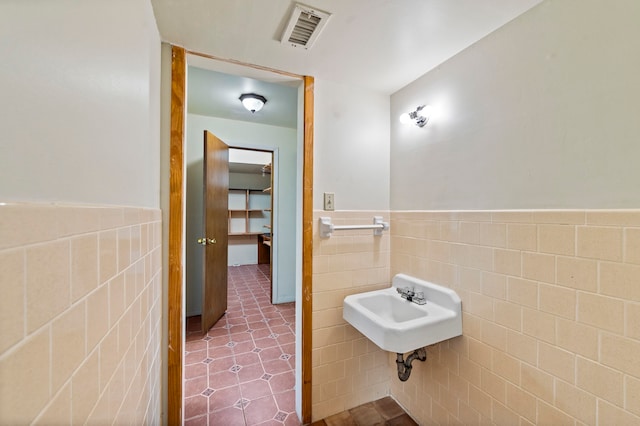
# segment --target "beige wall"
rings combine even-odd
[[[420,424],[444,423],[481,424],[640,424],[640,286],[640,214],[638,210],[528,210],[519,211],[391,211],[391,234],[378,239],[366,231],[337,231],[327,240],[314,235],[313,348],[313,421],[389,394],[396,398]],[[453,288],[463,300],[463,336],[429,347],[426,363],[416,362],[410,379],[403,383],[397,377],[394,354],[383,351],[342,320],[342,302],[346,295],[388,287],[391,275],[402,272]],[[389,212],[315,212],[315,224],[320,216],[333,216],[335,224],[367,224],[375,213],[388,217]]]
[[[390,152],[389,115],[390,98],[387,94],[316,78],[314,88],[314,183],[313,205],[315,209],[321,209],[323,205],[323,192],[335,192],[335,205],[337,210],[389,210],[389,156]]]
[[[391,378],[391,394],[422,424],[440,423],[525,425],[530,424],[640,424],[640,231],[640,210],[576,210],[570,211],[433,211],[391,212],[391,274],[403,272],[453,288],[461,296],[463,311],[463,336],[429,347],[427,363],[416,362],[411,378],[403,384],[395,376]],[[388,356],[389,372],[395,372],[392,357]]]
[[[0,38],[5,44],[0,71],[0,88],[3,98],[12,101],[0,103],[0,123],[3,133],[0,143],[0,200],[5,201],[93,203],[157,208],[159,204],[160,168],[159,128],[160,40],[150,0],[120,0],[106,1],[57,0],[44,2],[30,1],[0,1]]]
[[[638,53],[640,2],[633,0],[547,0],[497,30],[391,96],[391,210],[447,210],[580,208],[636,208],[640,206],[640,167],[636,164],[640,154],[640,122],[637,118],[640,107],[640,57]],[[440,109],[425,128],[399,123],[399,115],[425,103],[432,104]]]
[[[375,290],[389,286],[390,237],[388,232],[381,236],[373,236],[373,231],[337,231],[329,238],[320,238],[317,225],[313,238],[313,257],[312,384],[312,421],[318,420],[364,403],[389,395],[389,373],[386,364],[386,353],[362,335],[342,319],[342,305],[344,297],[350,294]],[[389,218],[389,211],[347,211],[333,212],[315,211],[314,223],[318,223],[319,216],[331,216],[335,225],[371,223],[374,215],[382,215],[387,222]]]
[[[0,78],[0,92],[11,101],[0,104],[0,126],[3,130],[0,149],[0,424],[49,424],[160,423],[161,329],[160,180],[160,39],[149,0],[116,0],[108,2],[58,0],[49,2],[0,1],[0,36],[10,48],[4,50]]]
[[[404,384],[392,377],[390,393],[421,423],[504,424],[640,424],[640,335],[638,331],[640,304],[640,211],[596,209],[637,209],[640,203],[638,166],[640,123],[636,118],[640,96],[638,43],[640,29],[634,20],[640,13],[640,3],[634,1],[546,0],[391,96],[391,274],[403,272],[456,289],[463,301],[463,336],[429,348],[427,363],[417,363],[410,379]],[[439,109],[426,128],[400,125],[396,117],[422,103],[433,104]],[[389,355],[389,371],[396,371]]]
[[[4,204],[0,205],[0,283],[1,292],[0,307],[0,423],[5,424],[100,424],[112,423],[159,424],[160,420],[161,250],[161,232],[160,211],[155,209],[37,204]]]

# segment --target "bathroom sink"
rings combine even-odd
[[[399,353],[405,353],[461,335],[462,331],[461,301],[455,291],[405,274],[397,274],[392,281],[392,287],[380,290],[350,295],[343,300],[343,318],[360,332],[384,350]],[[426,304],[420,305],[401,297],[396,288],[406,288],[407,287],[416,292],[423,292]]]

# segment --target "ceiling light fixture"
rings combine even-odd
[[[261,110],[264,105],[267,101],[266,97],[253,93],[248,93],[246,94],[242,94],[239,98],[245,108],[252,113],[254,113]]]
[[[401,123],[406,124],[413,122],[419,127],[424,127],[428,122],[433,112],[433,107],[428,105],[417,106],[416,110],[411,112],[402,114],[399,119]]]

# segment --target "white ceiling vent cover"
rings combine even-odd
[[[297,48],[309,49],[314,43],[331,15],[329,13],[312,8],[304,5],[296,4],[286,28],[282,37],[281,42]]]

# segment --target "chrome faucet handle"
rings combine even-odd
[[[400,294],[402,298],[406,299],[407,301],[416,303],[420,305],[426,304],[426,300],[424,296],[424,291],[415,291],[415,287],[411,288],[408,286],[401,288],[396,286],[396,291]]]
[[[419,291],[417,292],[416,292],[412,299],[412,301],[420,305],[422,305],[426,304],[426,300],[424,296],[424,292],[423,291]]]

